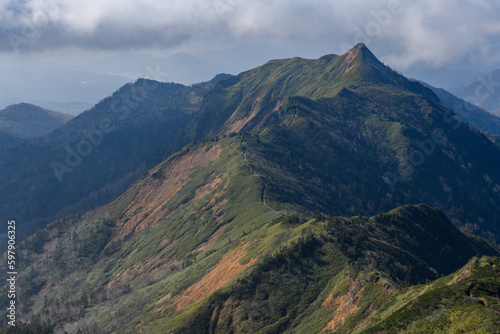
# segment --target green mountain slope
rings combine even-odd
[[[47,222],[59,216],[89,208],[89,206],[105,204],[119,195],[143,173],[179,148],[175,139],[190,122],[194,114],[199,108],[203,96],[214,84],[206,83],[188,87],[179,84],[161,83],[149,80],[140,80],[135,83],[124,86],[113,95],[46,136],[16,145],[0,149],[0,218],[3,220],[15,218],[19,221],[19,238],[34,232],[38,228],[43,228]]]
[[[262,66],[240,74],[227,80],[220,82],[219,87],[211,91],[205,98],[202,108],[191,126],[189,140],[202,138],[208,135],[220,135],[244,130],[249,130],[265,117],[269,112],[280,107],[282,100],[289,97],[300,96],[315,100],[334,97],[343,89],[358,89],[389,86],[393,89],[411,90],[437,100],[434,94],[417,83],[410,81],[385,67],[363,44],[359,44],[342,56],[328,55],[316,60],[297,58],[271,61]]]
[[[252,134],[254,141],[248,152],[249,161],[254,164],[266,180],[266,195],[280,203],[291,203],[304,209],[329,215],[375,214],[408,203],[423,203],[440,208],[449,215],[455,223],[465,230],[498,240],[500,228],[496,222],[500,219],[500,171],[497,167],[500,163],[500,152],[485,136],[463,123],[452,110],[445,107],[434,93],[417,82],[406,79],[380,63],[364,45],[358,45],[343,56],[326,56],[317,60],[293,59],[272,61],[263,66],[220,82],[219,86],[206,95],[201,109],[187,130],[186,142],[208,136],[219,136],[236,132]],[[278,165],[281,173],[277,173],[273,165]]]
[[[477,253],[495,255],[498,251],[483,241],[465,236],[456,229],[443,213],[424,205],[408,206],[370,218],[315,218],[275,211],[262,200],[263,182],[246,160],[245,142],[241,136],[231,136],[218,141],[194,145],[173,156],[153,170],[112,204],[79,216],[72,216],[56,221],[24,242],[21,261],[23,265],[19,278],[22,304],[18,315],[23,319],[35,318],[55,324],[59,329],[72,333],[79,329],[90,332],[198,333],[234,331],[241,332],[285,332],[312,333],[339,326],[346,333],[362,323],[391,296],[409,284],[422,283],[458,269]],[[337,317],[334,309],[339,301],[357,296],[346,313]]]
[[[500,309],[500,287],[498,277],[500,273],[500,258],[484,258],[474,258],[465,266],[454,274],[440,279],[431,284],[412,287],[393,298],[382,307],[378,315],[373,317],[369,323],[380,323],[363,333],[375,333],[379,332],[392,333],[482,333],[500,333],[500,317],[498,313]]]

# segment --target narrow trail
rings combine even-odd
[[[243,155],[245,163],[252,173],[259,178],[262,183],[263,187],[263,188],[261,196],[263,205],[275,212],[278,212],[267,204],[265,196],[267,187],[261,176],[254,171],[247,160],[246,151],[244,151]]]

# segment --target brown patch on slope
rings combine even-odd
[[[119,240],[132,233],[143,230],[157,223],[170,213],[164,206],[173,196],[185,186],[190,179],[189,175],[195,171],[206,166],[220,156],[221,150],[220,145],[218,144],[208,149],[202,147],[170,161],[161,169],[159,177],[150,177],[145,184],[141,186],[139,191],[127,208],[125,212],[125,222],[120,221],[117,225],[117,231],[111,241]]]
[[[193,251],[193,253],[205,251],[214,245],[218,237],[229,224],[229,223],[216,228],[218,229],[210,236],[208,240],[202,243],[196,247]]]
[[[148,277],[155,281],[157,281],[163,278],[173,272],[172,267],[179,267],[182,265],[182,261],[175,259],[170,259],[168,262],[162,259],[164,255],[174,247],[178,240],[175,240],[159,251],[154,256],[138,261],[132,266],[123,271],[115,273],[112,279],[105,286],[106,291],[111,291],[119,287],[124,286],[130,283],[135,279],[144,279],[144,277]],[[134,250],[126,257],[125,262],[137,252]]]
[[[352,68],[353,67],[352,63],[356,55],[351,51],[353,50],[349,50],[349,51],[345,53],[346,58],[344,59],[346,60],[342,61],[347,63],[346,68],[344,72],[344,74],[349,72]]]
[[[246,255],[246,250],[249,244],[246,244],[225,255],[211,272],[204,276],[201,280],[190,287],[186,291],[186,295],[179,298],[175,304],[176,310],[179,310],[188,305],[196,302],[211,294],[230,282],[241,274],[246,269],[254,264],[258,257],[253,258],[247,263],[243,265],[238,262]]]
[[[168,302],[171,298],[171,293],[168,293],[168,294],[158,300],[155,304],[156,305],[164,304],[164,303]]]
[[[461,281],[468,278],[473,274],[474,270],[474,266],[476,263],[476,261],[470,261],[468,264],[463,267],[460,271],[456,273],[452,280],[447,285],[451,285]]]
[[[221,223],[221,222],[223,218],[223,214],[222,216],[224,206],[228,203],[229,199],[225,198],[223,199],[213,207],[212,212],[212,217],[215,218],[215,219],[217,223]]]
[[[218,175],[213,181],[200,187],[196,191],[194,199],[195,200],[199,199],[205,196],[214,190],[216,186],[220,183],[222,179],[222,175]]]
[[[258,109],[256,108],[259,103],[261,99],[259,96],[253,103],[249,115],[239,120],[235,121],[231,124],[231,128],[227,131],[226,131],[225,135],[229,135],[229,134],[238,132],[239,131],[252,119],[257,115],[258,111]]]
[[[359,308],[357,304],[364,292],[364,288],[359,289],[360,285],[358,281],[354,280],[351,283],[345,295],[334,297],[331,295],[323,302],[322,307],[327,308],[331,308],[335,309],[334,317],[327,325],[322,331],[335,331],[339,329],[343,324],[346,318],[350,315],[356,312]]]

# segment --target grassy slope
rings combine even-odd
[[[422,205],[403,207],[390,213],[371,218],[356,217],[352,218],[312,220],[304,224],[295,216],[275,220],[245,237],[244,241],[258,239],[254,247],[260,249],[262,243],[267,244],[273,239],[275,251],[262,259],[247,276],[232,283],[194,307],[180,314],[173,314],[152,325],[144,327],[144,333],[168,332],[181,333],[224,333],[228,332],[249,333],[317,333],[323,330],[334,330],[340,333],[351,333],[378,322],[370,320],[391,296],[397,296],[409,282],[413,283],[422,282],[456,270],[476,251],[475,244],[457,231],[442,213]],[[428,255],[430,250],[450,259],[454,259],[454,263],[440,263]],[[446,241],[443,233],[457,233]],[[484,251],[498,254],[494,249]],[[249,250],[250,257],[256,254]]]
[[[89,327],[83,324],[88,321],[98,328],[109,331],[120,326],[139,310],[147,310],[147,305],[160,296],[170,293],[174,297],[201,278],[226,253],[241,244],[238,238],[279,215],[263,205],[261,201],[262,185],[246,164],[240,147],[241,137],[230,137],[216,144],[225,147],[219,158],[191,174],[186,185],[167,202],[164,207],[176,208],[160,222],[144,230],[135,232],[120,240],[114,240],[113,235],[119,228],[124,220],[132,219],[141,212],[126,212],[128,208],[141,199],[136,197],[138,190],[157,178],[154,170],[113,203],[97,210],[60,219],[51,224],[49,229],[38,232],[26,242],[22,263],[26,264],[20,279],[26,302],[21,314],[25,316],[36,315],[43,319],[50,314],[51,320],[68,322],[65,328]],[[196,190],[212,182],[216,176],[222,179],[207,195],[195,199]],[[208,241],[210,236],[222,226],[223,230],[206,250],[194,251],[196,247]],[[206,142],[186,149],[176,155],[181,157],[193,150],[206,150],[216,142]],[[113,323],[118,319],[120,324]]]
[[[439,279],[430,284],[411,287],[390,299],[370,321],[370,325],[380,323],[363,333],[385,332],[390,333],[500,333],[500,285],[498,279],[500,272],[500,258],[475,257],[463,268],[451,275]]]
[[[304,216],[275,211],[276,202],[268,199],[264,206],[265,188],[248,152],[254,139],[247,136],[230,136],[217,141],[207,141],[189,146],[152,170],[112,204],[99,209],[58,220],[29,239],[24,246],[22,262],[25,266],[20,277],[21,300],[26,301],[19,314],[25,319],[35,316],[41,320],[64,324],[64,330],[71,333],[79,329],[104,332],[187,333],[233,330],[244,333],[269,332],[317,332],[328,327],[347,333],[360,326],[392,295],[408,284],[419,283],[456,270],[476,253],[496,253],[492,249],[459,233],[442,213],[423,206],[402,208],[373,218],[340,218],[309,220]],[[203,166],[189,174],[183,186],[159,207],[167,213],[149,228],[121,232],[138,217],[149,217],[151,210],[143,205],[149,201],[145,189],[155,189],[164,177],[170,183],[169,168],[186,160],[193,164],[199,156],[207,160]],[[335,308],[342,304],[346,311],[335,317]],[[440,256],[430,258],[429,249]],[[216,157],[208,153],[220,148]],[[234,280],[243,273],[246,279]]]

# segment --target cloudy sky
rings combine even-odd
[[[408,69],[422,67],[477,67],[484,71],[498,67],[500,62],[500,0],[254,0],[61,0],[0,0],[0,66],[5,68],[10,66],[35,68],[46,60],[74,63],[126,51],[167,56],[179,51],[187,52],[213,62],[215,57],[224,61],[224,52],[215,53],[209,51],[230,50],[232,71],[243,70],[267,57],[273,58],[299,56],[312,58],[331,53],[339,54],[359,42],[364,42],[380,59],[403,72]],[[237,69],[235,58],[243,65]]]

